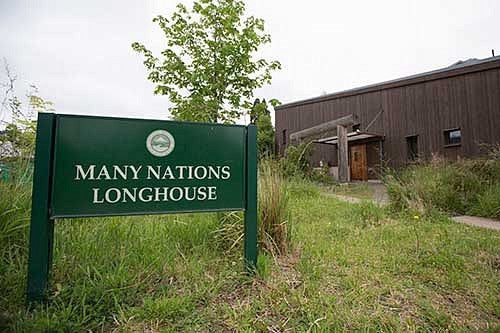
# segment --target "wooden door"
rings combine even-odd
[[[366,145],[364,144],[362,145],[351,146],[350,151],[351,149],[350,160],[351,180],[360,180],[364,181],[368,180],[367,171]]]

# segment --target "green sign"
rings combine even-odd
[[[41,113],[38,120],[34,178],[28,278],[28,300],[42,300],[47,290],[52,253],[54,219],[65,217],[157,214],[238,210],[245,210],[245,259],[249,268],[256,266],[257,248],[256,200],[256,128],[252,125],[246,126],[179,122],[152,120],[66,115]]]

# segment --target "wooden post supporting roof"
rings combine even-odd
[[[345,126],[337,125],[338,147],[338,170],[339,182],[344,183],[349,182],[350,178],[349,162],[348,157],[348,144],[347,129]]]
[[[351,126],[358,123],[358,117],[353,114],[346,116],[305,129],[291,134],[290,139],[291,142],[298,143],[304,138],[322,134],[332,130],[336,130],[338,139],[338,169],[339,181],[344,183],[350,181],[350,172],[348,156],[348,145],[347,126]]]
[[[337,129],[337,126],[341,126],[345,127],[355,125],[358,121],[358,117],[352,114],[347,116],[343,117],[330,121],[290,134],[290,142],[300,142],[301,139],[315,135],[321,134],[325,132]]]

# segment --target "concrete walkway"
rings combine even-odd
[[[495,220],[487,218],[478,217],[472,216],[454,216],[456,217],[451,217],[451,219],[457,222],[462,223],[469,225],[474,226],[496,230],[500,230],[500,221]]]
[[[450,218],[454,221],[472,226],[496,230],[500,230],[500,221],[492,219],[480,217],[470,216],[455,216]],[[385,186],[381,183],[373,183],[369,182],[368,184],[373,190],[373,194],[371,200],[380,206],[384,206],[388,204],[389,200]],[[346,202],[353,203],[358,203],[362,201],[361,199],[353,197],[331,193],[322,192],[326,195]]]
[[[385,185],[379,182],[367,182],[366,184],[372,188],[373,192],[371,200],[372,201],[380,206],[384,206],[388,204],[389,200],[386,189]],[[359,203],[364,200],[358,198],[344,195],[326,192],[322,192],[323,194],[346,202],[353,203]]]
[[[373,199],[378,205],[383,206],[389,204],[389,198],[387,192],[386,186],[382,183],[376,182],[368,182],[369,186],[371,186],[373,190]]]
[[[362,200],[358,198],[341,195],[336,194],[332,193],[325,192],[321,192],[322,194],[327,196],[330,197],[338,199],[345,202],[354,203],[360,203]]]

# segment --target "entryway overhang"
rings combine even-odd
[[[351,132],[347,134],[347,138],[349,143],[362,140],[365,141],[377,141],[382,140],[384,139],[384,135],[376,133],[361,131],[357,131],[355,132]],[[331,137],[323,138],[315,140],[313,142],[321,144],[337,145],[338,143],[338,136],[333,136]]]

